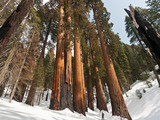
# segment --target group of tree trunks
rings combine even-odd
[[[74,32],[75,30],[74,39],[74,75],[72,76],[72,55],[71,50],[72,46],[71,37],[71,25],[70,25],[72,21],[70,13],[65,14],[65,4],[64,0],[59,0],[59,21],[58,25],[57,46],[57,50],[55,64],[53,79],[53,85],[50,105],[50,109],[58,110],[63,109],[67,107],[85,115],[87,108],[84,75],[82,54],[80,32],[79,17],[75,15],[74,22]],[[106,42],[102,28],[99,21],[99,17],[97,13],[97,9],[96,2],[92,0],[92,5],[94,16],[96,26],[102,50],[105,68],[106,70],[107,78],[106,82],[108,86],[111,101],[112,109],[112,114],[120,116],[126,118],[129,120],[133,119],[130,116],[121,91],[115,71],[113,65]],[[128,14],[132,20],[137,29],[139,34],[146,45],[149,49],[152,55],[156,62],[160,65],[160,36],[154,29],[149,22],[142,18],[140,14],[130,5],[130,11],[125,9]],[[22,0],[17,8],[9,17],[0,29],[0,54],[1,54],[9,42],[12,36],[19,26],[33,5],[34,0]],[[108,111],[103,90],[98,68],[95,58],[95,52],[93,48],[92,42],[90,39],[89,44],[90,42],[92,60],[94,65],[96,90],[97,106],[100,110],[104,110]],[[91,73],[89,55],[87,57],[87,72],[88,78],[87,82],[88,100],[88,107],[94,111],[93,100],[93,90]],[[22,97],[27,86],[21,81],[17,80],[14,90],[12,93],[11,98],[14,96],[18,101],[22,101]],[[32,105],[34,104],[34,97],[36,92],[37,82],[33,80],[31,88],[26,103]],[[45,50],[51,26],[52,18],[50,18],[45,38],[44,43],[41,54],[38,61],[41,61],[44,57]],[[20,97],[16,91],[16,85],[19,85],[21,88],[21,92]],[[67,8],[71,10],[71,0],[67,0]],[[65,30],[65,23],[69,24],[69,30]],[[73,76],[73,85],[72,83],[72,78]],[[29,51],[30,46],[27,50]],[[73,95],[73,101],[72,98],[72,93]],[[72,90],[72,85],[74,86]]]

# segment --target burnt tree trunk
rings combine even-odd
[[[60,108],[60,94],[61,84],[61,80],[64,79],[64,54],[63,49],[64,51],[63,47],[64,41],[63,43],[64,37],[64,26],[63,28],[64,24],[64,2],[65,1],[61,0],[59,2],[59,12],[60,10],[59,17],[58,33],[57,44],[57,48],[56,59],[54,72],[53,83],[52,92],[50,105],[50,109],[59,110]]]
[[[5,22],[1,28],[0,29],[0,55],[2,52],[4,48],[5,50],[5,48],[9,42],[11,37],[17,29],[23,20],[24,18],[30,10],[30,9],[32,6],[34,2],[34,0],[22,0],[21,2],[15,11],[13,11],[13,12]]]
[[[68,0],[66,3],[66,5],[68,9],[67,9],[68,11],[65,11],[67,15],[67,20],[65,35],[65,39],[64,43],[65,43],[64,47],[65,47],[64,53],[64,57],[65,71],[64,70],[65,80],[60,84],[63,84],[63,87],[61,93],[61,107],[62,109],[69,108],[71,110],[73,110],[73,100],[72,93],[73,95],[72,90],[72,52],[71,54],[72,47],[72,43],[70,35],[71,35],[71,16],[69,10],[70,12],[71,8],[71,0]]]
[[[104,93],[102,85],[101,80],[99,73],[99,71],[96,61],[95,55],[95,51],[93,49],[93,45],[91,41],[92,40],[89,40],[91,48],[92,59],[94,67],[95,76],[95,80],[96,92],[97,106],[98,109],[100,110],[104,110],[108,111],[107,107]]]
[[[73,87],[73,106],[75,111],[79,113],[81,113],[85,115],[86,108],[85,110],[84,108],[84,94],[83,85],[82,70],[81,52],[80,42],[79,31],[79,26],[77,20],[76,23],[76,32],[74,42],[74,72]]]
[[[159,55],[160,51],[160,35],[156,32],[152,26],[147,20],[142,17],[141,16],[132,6],[129,6],[130,10],[130,11],[126,9],[125,10],[133,22],[135,26],[138,31],[138,32],[141,37],[143,41],[149,49],[153,57],[159,66],[160,66],[160,53]]]
[[[98,31],[98,33],[100,40],[103,56],[104,61],[105,65],[105,67],[107,75],[108,78],[106,82],[107,82],[108,87],[111,100],[112,110],[112,114],[115,115],[123,117],[129,119],[127,120],[131,120],[132,119],[130,115],[129,114],[127,107],[123,98],[123,97],[118,81],[113,65],[112,61],[110,57],[109,51],[107,46],[106,43],[103,32],[102,31],[100,27],[99,19],[98,16],[96,8],[96,6],[93,2],[93,11],[96,24],[97,29]]]

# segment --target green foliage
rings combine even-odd
[[[44,85],[44,74],[45,76],[44,71],[44,66],[43,59],[39,59],[36,66],[35,71],[35,73],[33,79],[36,79],[37,81],[37,87],[40,87],[38,88],[42,89]]]
[[[52,60],[50,51],[49,50],[48,54],[47,54],[45,59],[44,60],[44,66],[45,70],[44,68],[45,76],[45,83],[48,83],[50,86],[53,80],[53,70],[54,72],[53,60]],[[49,86],[48,85],[48,87],[49,87]]]

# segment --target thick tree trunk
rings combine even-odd
[[[59,18],[58,32],[57,47],[56,59],[54,72],[53,85],[51,99],[50,105],[50,109],[59,110],[60,108],[60,95],[61,83],[60,83],[63,78],[64,80],[64,56],[63,49],[64,51],[63,47],[64,41],[63,43],[64,35],[64,26],[63,28],[64,24],[64,4],[63,0],[60,0],[59,3],[60,3],[59,8],[60,13],[58,14],[60,15]]]
[[[88,100],[88,107],[92,110],[94,110],[94,100],[93,102],[94,98],[93,93],[92,78],[91,74],[90,61],[89,56],[88,54],[87,61],[88,61],[87,64],[87,76],[88,74],[87,79],[87,86]]]
[[[17,100],[18,102],[22,102],[23,100],[24,95],[26,90],[27,85],[25,84],[21,81],[19,85],[20,88],[17,92],[16,90],[17,96]]]
[[[71,33],[71,16],[69,12],[67,12],[71,10],[71,0],[67,0],[65,4],[66,4],[67,8],[68,11],[65,11],[67,16],[67,21],[66,28],[67,28],[65,32],[65,39],[64,44],[65,42],[64,47],[65,47],[64,54],[64,62],[65,66],[64,70],[65,69],[64,73],[65,77],[65,80],[61,83],[63,88],[61,90],[61,109],[70,108],[68,109],[73,110],[73,106],[72,89],[72,55],[71,51],[72,47],[72,42],[70,37]]]
[[[5,50],[5,48],[9,42],[11,37],[17,29],[23,20],[24,18],[27,14],[32,6],[34,2],[34,0],[22,0],[18,7],[17,8],[9,17],[5,22],[1,28],[0,29],[0,55],[2,52],[4,48]]]
[[[83,94],[84,96],[83,92],[84,94],[83,85],[82,70],[81,52],[80,42],[79,31],[79,26],[77,22],[76,25],[76,32],[74,42],[74,73],[73,88],[73,102],[74,110],[85,115],[86,108],[85,110],[84,107],[84,99],[82,98],[84,98]]]
[[[93,50],[93,46],[91,40],[89,40],[91,48],[92,52],[91,50],[93,64],[94,64],[95,79],[96,92],[97,106],[97,108],[101,110],[105,110],[108,111],[107,107],[104,93],[102,85],[101,80],[99,73],[99,71],[96,61],[95,55],[95,51]]]
[[[29,105],[34,106],[34,99],[36,91],[37,84],[37,80],[35,79],[33,79],[30,90],[29,91],[27,99],[25,103]]]
[[[106,43],[103,32],[102,31],[100,27],[99,18],[98,20],[98,15],[97,13],[95,4],[93,2],[93,8],[94,16],[98,33],[100,40],[103,56],[104,61],[107,75],[108,76],[107,83],[108,87],[111,100],[112,110],[112,114],[115,115],[123,117],[129,119],[127,120],[131,120],[131,118],[128,111],[127,107],[123,98],[123,97],[118,81],[113,65],[112,61],[110,57],[109,51],[107,46]]]

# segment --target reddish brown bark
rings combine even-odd
[[[98,15],[97,13],[95,4],[93,2],[93,8],[94,16],[98,33],[100,40],[103,56],[104,61],[105,65],[106,71],[108,78],[106,82],[107,82],[108,87],[111,100],[112,110],[112,114],[115,115],[123,117],[129,119],[127,120],[131,120],[132,119],[129,114],[127,107],[123,98],[122,94],[118,81],[113,65],[112,61],[110,57],[109,51],[107,46],[106,43],[103,32],[102,31],[100,27],[99,18],[98,20]]]
[[[83,97],[83,109],[87,111],[87,102],[86,97],[85,84],[84,73],[83,62],[82,53],[82,49],[81,52],[81,66],[82,64],[81,69],[81,73],[82,79],[82,83]]]
[[[79,26],[77,22],[76,25],[76,32],[74,42],[74,73],[73,88],[73,102],[74,110],[85,115],[86,108],[85,110],[84,108],[84,94],[83,85],[82,70],[81,52],[80,43],[79,30]]]
[[[90,60],[88,55],[87,59],[88,63],[87,61],[87,76],[88,74],[87,79],[87,86],[88,100],[88,107],[92,110],[94,110],[94,104],[92,103],[94,103],[93,99],[94,101],[93,92],[92,79],[90,65]]]
[[[11,37],[17,29],[23,20],[25,16],[26,16],[33,4],[34,0],[22,0],[18,7],[17,8],[9,17],[5,22],[1,28],[0,29],[0,55],[2,52],[4,48],[5,50],[5,48],[9,42]]]
[[[64,32],[64,26],[63,28],[64,22],[64,2],[65,1],[61,0],[59,2],[59,12],[60,10],[59,19],[58,31],[57,48],[56,59],[54,72],[53,83],[52,94],[51,96],[50,109],[59,110],[60,108],[60,91],[61,87],[60,84],[62,79],[63,81],[64,77],[64,54],[63,50],[64,50],[63,48],[64,44],[63,46]]]
[[[71,0],[70,0],[66,1],[67,12],[66,10],[65,12],[67,13],[65,13],[67,18],[67,22],[65,23],[67,23],[65,27],[66,28],[65,31],[65,39],[64,44],[65,42],[64,47],[65,47],[64,54],[65,73],[64,71],[65,80],[61,83],[62,88],[61,91],[61,109],[70,108],[68,109],[73,110],[73,106],[72,89],[72,55],[71,51],[72,47],[72,43],[70,38],[71,32],[71,16],[69,12],[71,9]]]
[[[101,79],[99,74],[99,70],[96,62],[95,56],[95,52],[93,48],[93,44],[92,44],[91,40],[89,40],[91,48],[92,60],[94,65],[95,79],[96,93],[97,104],[97,108],[101,110],[105,110],[108,111],[107,107],[104,93],[101,81]]]

